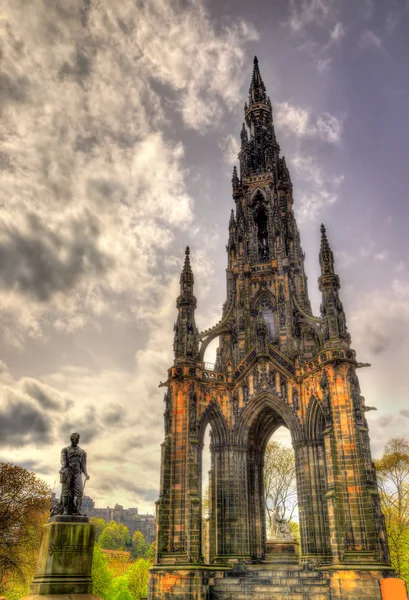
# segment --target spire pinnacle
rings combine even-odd
[[[321,269],[322,274],[334,274],[334,258],[327,238],[325,225],[321,223],[320,231],[321,229],[321,245],[320,249],[319,258]]]
[[[189,246],[186,246],[185,253],[185,259],[183,267],[180,278],[181,290],[181,294],[183,291],[187,291],[187,289],[191,288],[191,293],[193,293],[193,288],[194,278],[191,266],[190,259],[190,250]]]
[[[234,211],[232,208],[230,215],[229,225],[229,229],[230,229],[236,225]]]
[[[233,191],[236,191],[240,184],[240,182],[239,180],[236,166],[234,166],[233,169],[232,179],[232,183]]]
[[[242,147],[246,145],[248,142],[248,135],[246,127],[244,122],[243,121],[241,132],[240,134],[241,142]]]
[[[249,95],[250,105],[254,103],[267,103],[266,89],[260,73],[257,56],[254,57],[252,78],[249,91]]]

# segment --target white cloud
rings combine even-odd
[[[374,254],[374,258],[376,261],[383,262],[387,261],[388,257],[388,253],[384,251],[385,252],[376,253]]]
[[[341,140],[342,134],[343,120],[340,119],[329,113],[324,113],[314,117],[307,109],[285,102],[277,104],[275,108],[275,121],[278,126],[292,133],[299,138],[307,137],[316,138],[332,144],[339,144]]]
[[[290,11],[291,13],[289,23],[291,29],[295,34],[301,31],[311,24],[322,26],[324,26],[327,20],[332,14],[335,4],[335,0],[290,0]]]
[[[337,199],[337,189],[343,180],[343,175],[333,176],[326,175],[313,156],[296,154],[290,161],[296,179],[300,180],[295,190],[299,190],[295,195],[298,217],[300,221],[309,219],[313,220],[317,219],[324,207],[334,203]]]
[[[359,47],[363,50],[373,48],[381,50],[383,46],[381,38],[372,31],[370,30],[366,30],[362,32],[359,41]]]
[[[327,57],[328,58],[321,58],[317,59],[316,66],[317,64],[317,70],[321,73],[322,73],[327,70],[331,62],[331,58]]]
[[[201,132],[214,125],[224,112],[234,107],[240,96],[245,43],[258,37],[252,26],[240,20],[217,32],[200,2],[189,2],[184,6],[162,0],[150,2],[128,2],[90,8],[84,13],[81,0],[51,6],[44,0],[35,0],[24,8],[17,2],[8,10],[2,69],[7,85],[3,87],[3,152],[10,166],[3,174],[0,204],[1,326],[3,339],[23,349],[25,336],[44,338],[51,329],[66,333],[85,326],[89,319],[106,314],[120,318],[146,318],[148,325],[161,310],[167,292],[178,271],[172,252],[180,253],[178,235],[189,237],[196,229],[193,201],[187,189],[188,172],[182,143],[169,140],[165,133],[173,110],[179,111],[186,126]],[[158,95],[157,82],[167,87],[167,93]]]
[[[237,136],[228,135],[219,142],[219,146],[223,152],[223,156],[225,160],[228,165],[232,165],[237,164],[237,160],[238,154],[240,150],[240,145]]]
[[[341,22],[337,22],[334,27],[330,32],[330,40],[334,43],[338,43],[345,35],[345,29],[342,23]]]

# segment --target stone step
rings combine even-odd
[[[328,600],[328,589],[329,585],[327,573],[306,570],[301,568],[295,569],[280,568],[280,569],[271,568],[271,565],[254,565],[247,565],[243,571],[234,571],[226,572],[223,577],[215,578],[214,583],[209,589],[209,600]]]

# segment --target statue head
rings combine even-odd
[[[73,446],[77,446],[79,442],[80,436],[78,433],[72,433],[70,437],[71,442]]]

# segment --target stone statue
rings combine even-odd
[[[293,540],[294,538],[290,530],[288,521],[284,519],[279,518],[278,513],[278,506],[273,511],[271,519],[271,534],[273,538],[278,539],[287,539]]]
[[[83,516],[86,514],[81,510],[83,495],[84,483],[82,477],[84,473],[86,481],[90,479],[87,471],[86,456],[86,452],[78,446],[80,435],[74,432],[70,437],[71,445],[62,449],[61,454],[61,458],[60,481],[62,485],[60,508],[57,514],[68,515],[79,515]]]

